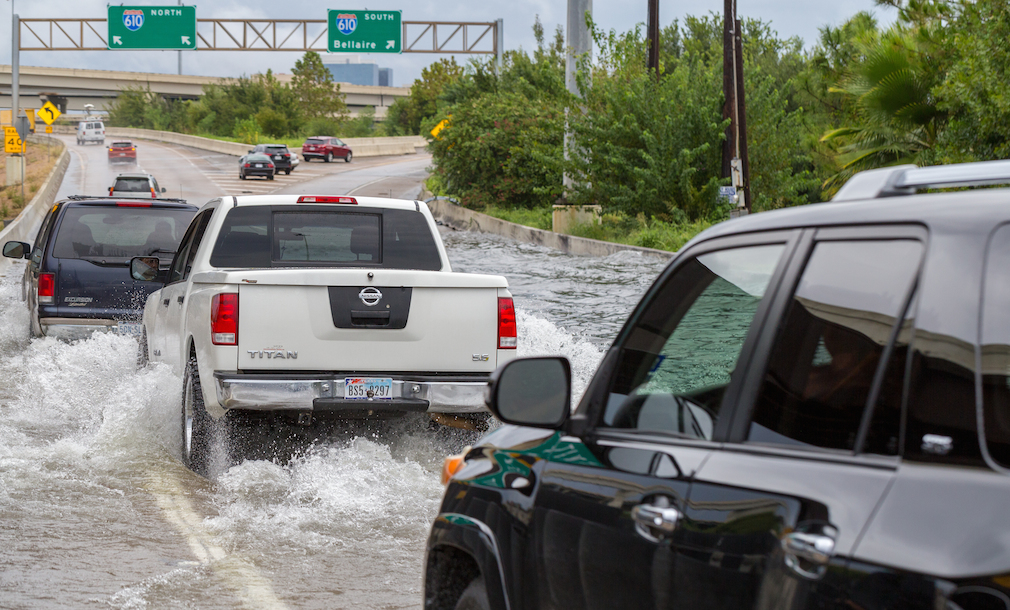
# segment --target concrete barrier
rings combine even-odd
[[[106,138],[125,138],[144,139],[177,144],[207,151],[237,156],[245,155],[253,145],[225,141],[178,133],[134,128],[106,127]],[[398,136],[396,137],[362,138],[346,138],[342,140],[350,146],[354,157],[367,157],[393,155],[416,154],[417,149],[427,145],[427,141],[422,136]],[[53,133],[66,134],[73,134],[77,131],[73,125],[56,125]],[[292,153],[301,154],[301,148],[293,148]]]
[[[16,241],[31,242],[35,229],[52,205],[59,190],[70,161],[70,152],[64,145],[62,152],[46,180],[41,186],[34,197],[13,221],[0,230],[0,246],[8,241]],[[0,257],[0,275],[5,275],[12,263],[12,259]],[[29,143],[43,141],[44,136],[30,136]],[[62,145],[60,141],[55,142]]]
[[[606,256],[624,251],[634,251],[645,255],[669,259],[674,253],[666,251],[585,238],[538,229],[509,222],[481,213],[464,208],[445,199],[431,199],[426,202],[434,217],[445,224],[458,229],[496,234],[525,242],[544,246],[579,255]]]

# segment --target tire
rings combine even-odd
[[[247,179],[246,178],[244,174],[240,172],[239,175],[239,179],[243,180]]]
[[[149,363],[148,344],[148,340],[146,332],[146,327],[142,331],[142,335],[138,343],[137,365],[138,369],[143,368]]]
[[[477,576],[467,587],[461,595],[455,606],[455,610],[491,610],[491,608],[483,581],[483,577]]]
[[[292,170],[291,169],[287,169],[286,171],[285,169],[285,175],[290,175]]]
[[[275,177],[274,174],[272,174],[268,176],[267,175],[267,179],[271,181],[273,181]]]
[[[214,422],[205,409],[198,369],[195,355],[191,355],[184,374],[181,416],[182,436],[181,456],[184,465],[194,472],[203,476],[208,475],[211,443],[213,435]]]
[[[345,157],[344,159],[345,163],[350,163],[352,159],[352,153],[349,151]]]
[[[324,158],[324,162],[329,163],[332,161],[333,156],[331,152],[327,152]]]

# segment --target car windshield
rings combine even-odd
[[[261,154],[251,154],[246,157],[246,162],[268,162],[271,160],[268,156]]]
[[[69,208],[61,221],[53,252],[56,258],[72,259],[96,257],[126,259],[136,256],[159,255],[174,253],[183,234],[194,214],[194,210],[180,209],[121,207],[89,207]]]
[[[144,177],[121,177],[116,179],[113,189],[114,191],[123,192],[149,193],[152,187],[148,178]]]
[[[323,144],[323,140],[319,139],[309,139],[305,141],[305,145],[318,145]]]

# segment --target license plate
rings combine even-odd
[[[279,155],[277,155],[273,157],[275,158],[273,159],[278,160],[278,161],[283,159],[283,157]]]
[[[259,168],[263,167],[263,165],[261,164],[254,164],[254,167]]]
[[[392,382],[391,378],[345,378],[345,399],[379,399],[386,400],[392,398]]]
[[[121,335],[134,336],[140,336],[142,333],[143,326],[141,322],[119,322],[117,326],[117,333]]]
[[[126,153],[119,153],[119,156],[126,156]]]

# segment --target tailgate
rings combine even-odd
[[[246,283],[239,285],[239,370],[272,370],[390,372],[492,372],[496,364],[497,338],[497,287],[485,286],[384,285],[378,276],[374,283],[313,285]],[[474,354],[489,355],[489,359],[474,358]],[[455,274],[438,274],[447,277]]]

